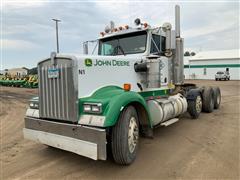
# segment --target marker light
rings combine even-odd
[[[147,25],[149,24],[145,23],[143,24],[144,28],[147,28],[149,26]]]
[[[130,91],[131,89],[131,84],[126,84],[128,83],[124,84],[123,89],[126,91]]]

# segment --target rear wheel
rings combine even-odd
[[[217,109],[219,108],[221,101],[221,92],[219,87],[213,87],[214,97],[214,108]]]
[[[188,111],[191,116],[193,119],[197,119],[199,116],[202,110],[202,99],[200,95],[199,95],[195,98],[197,99],[191,100],[189,100],[188,103]]]
[[[202,98],[203,108],[202,108],[204,112],[208,112],[209,113],[213,111],[214,109],[214,93],[212,88],[210,87],[205,87],[202,94]]]
[[[112,139],[111,144],[112,150],[112,154],[115,162],[119,164],[126,165],[130,164],[135,160],[137,152],[139,135],[139,128],[137,112],[133,106],[128,106],[130,107],[125,108],[121,114],[116,125],[113,127],[112,132]]]

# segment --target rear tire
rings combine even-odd
[[[204,112],[206,112],[211,113],[214,109],[214,93],[212,88],[210,87],[205,87],[202,94],[203,107],[202,108]]]
[[[221,92],[219,87],[213,87],[214,97],[214,109],[218,109],[220,107],[221,99]]]
[[[124,109],[119,118],[117,124],[113,127],[112,132],[112,139],[111,143],[112,151],[113,158],[116,163],[123,165],[128,165],[132,163],[135,160],[137,152],[138,147],[139,131],[139,127],[138,118],[136,110],[133,106],[128,106],[128,107]]]
[[[191,100],[189,100],[188,103],[188,111],[191,116],[193,119],[197,119],[199,116],[202,110],[202,99],[200,95],[199,95],[195,98],[197,99]]]

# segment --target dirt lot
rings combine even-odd
[[[165,128],[159,128],[154,131],[154,139],[141,139],[139,151],[136,161],[130,166],[124,167],[114,164],[112,160],[102,161],[96,161],[64,151],[48,147],[28,140],[24,140],[22,132],[24,115],[27,107],[29,98],[37,94],[37,90],[4,87],[0,87],[0,118],[1,124],[0,128],[1,134],[1,179],[107,179],[205,179],[239,179],[239,135],[240,81],[216,81],[194,81],[195,83],[203,85],[217,85],[221,87],[223,97],[220,109],[215,111],[211,114],[202,113],[198,120],[191,120],[188,115],[184,115],[181,121]]]

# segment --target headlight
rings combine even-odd
[[[91,112],[91,105],[85,104],[84,104],[83,108],[84,106],[84,112]]]
[[[91,103],[87,104],[88,103],[84,104],[83,105],[83,111],[89,113],[98,113],[98,114],[102,113],[102,104],[100,103],[93,103],[89,104]]]
[[[101,106],[95,105],[93,105],[92,108],[92,112],[98,112],[98,114],[101,110]]]
[[[35,109],[39,109],[39,103],[37,102],[30,102],[30,108]]]

